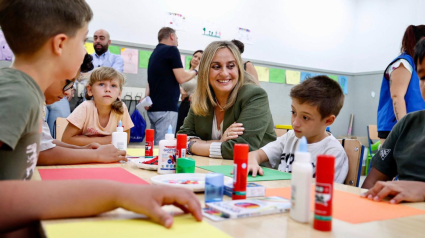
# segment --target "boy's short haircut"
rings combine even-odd
[[[158,33],[158,42],[162,42],[161,41],[169,38],[171,34],[175,34],[175,30],[173,28],[167,27],[163,27],[163,29],[162,27]]]
[[[425,38],[422,38],[416,45],[414,48],[414,59],[415,69],[417,69],[417,65],[422,63],[422,62],[425,57]]]
[[[49,38],[62,33],[70,37],[74,37],[77,31],[92,19],[93,14],[91,9],[85,0],[0,0],[0,25],[5,36],[7,42],[15,55],[26,54],[32,54],[36,52],[47,42]]]
[[[328,116],[333,115],[337,116],[342,108],[344,101],[344,96],[343,91],[340,86],[338,82],[324,75],[321,75],[309,78],[302,83],[292,88],[290,93],[290,97],[297,100],[300,104],[306,103],[313,106],[317,106],[319,112],[322,118],[322,119]]]

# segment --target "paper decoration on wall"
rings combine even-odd
[[[288,84],[295,85],[300,83],[301,72],[297,71],[286,70],[286,83]]]
[[[244,43],[249,44],[253,44],[252,34],[251,30],[244,28],[239,27],[238,26],[237,31],[236,39],[243,42]]]
[[[259,81],[262,82],[269,82],[269,79],[270,69],[266,67],[258,66],[254,66],[257,72]]]
[[[93,54],[95,52],[93,44],[94,43],[86,42],[85,45],[86,50],[88,54]]]
[[[121,51],[120,47],[112,45],[110,45],[108,49],[110,52],[110,53],[118,55],[122,54],[121,53]]]
[[[152,53],[153,52],[149,51],[140,50],[139,53],[139,68],[145,68],[147,69],[148,67],[149,59]]]
[[[274,83],[278,83],[285,84],[285,71],[284,69],[270,68],[269,77],[269,82]]]
[[[166,12],[166,21],[165,26],[173,28],[175,30],[181,30],[181,31],[185,30],[186,22],[186,17],[181,14],[177,13]]]
[[[337,83],[338,81],[338,76],[336,75],[328,75],[328,77],[336,81]]]
[[[301,78],[300,82],[302,83],[304,81],[308,78],[310,78],[316,76],[316,74],[308,72],[301,72]]]
[[[183,67],[184,70],[185,68],[186,63],[185,56],[183,55],[181,55],[181,59]]]
[[[137,49],[123,48],[121,50],[121,56],[123,57],[124,61],[124,73],[135,74],[139,73],[138,72],[138,51]]]
[[[221,30],[213,23],[209,21],[207,21],[203,23],[202,30],[203,33],[201,33],[205,36],[217,38],[221,38]]]
[[[193,57],[194,56],[186,56],[185,59],[185,67],[186,65],[185,69],[190,69],[190,63]]]
[[[346,76],[339,76],[338,79],[340,85],[343,90],[344,94],[348,94],[348,80]]]
[[[0,60],[7,61],[12,61],[13,57],[13,53],[9,46],[8,45],[4,36],[3,32],[0,29]]]

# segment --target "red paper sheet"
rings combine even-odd
[[[135,184],[150,184],[142,179],[134,175],[122,168],[68,168],[66,169],[40,169],[38,170],[43,181],[44,180],[67,180],[90,179],[102,179],[111,180],[124,183]]]
[[[425,214],[425,210],[422,210],[398,204],[391,204],[388,202],[377,202],[361,197],[358,195],[336,190],[334,190],[333,207],[333,218],[354,224],[397,218]],[[284,188],[266,188],[266,197],[271,196],[278,196],[290,199],[290,187]],[[312,190],[312,212],[314,209],[314,187]]]

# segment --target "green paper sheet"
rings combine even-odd
[[[337,83],[338,81],[338,76],[336,75],[328,75],[328,77],[336,81]]]
[[[191,60],[193,57],[194,56],[186,56],[185,59],[185,68],[189,70],[190,68],[190,64]]]
[[[264,174],[263,176],[259,175],[253,178],[251,174],[248,175],[248,182],[264,181],[281,180],[290,180],[291,178],[291,174],[263,167]],[[233,177],[234,176],[230,174],[233,169],[233,165],[220,165],[216,166],[196,166],[199,168],[207,170],[213,172],[222,174],[229,177]]]
[[[285,84],[285,70],[283,69],[270,68],[269,77],[270,78],[269,81],[271,83],[278,83]]]
[[[145,68],[147,69],[148,67],[149,59],[152,53],[153,52],[149,51],[140,50],[139,53],[139,68]]]
[[[109,48],[110,53],[114,54],[119,55],[121,54],[121,50],[120,47],[112,45],[110,45]]]

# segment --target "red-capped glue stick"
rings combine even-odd
[[[234,147],[234,166],[233,181],[233,185],[232,200],[246,199],[247,178],[248,174],[247,170],[248,164],[248,160],[249,146],[246,144],[235,144]]]
[[[153,154],[154,140],[154,130],[152,129],[146,129],[146,133],[145,148],[145,158],[153,158]]]
[[[314,222],[313,226],[315,230],[326,231],[331,231],[332,227],[332,207],[333,191],[334,173],[334,169],[335,157],[328,155],[317,155],[316,176],[315,199]]]
[[[187,139],[187,135],[185,134],[177,134],[176,156],[176,159],[181,158],[182,158],[186,157]]]

